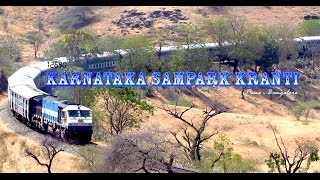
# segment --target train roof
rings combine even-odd
[[[320,36],[305,36],[307,37],[302,37],[294,38],[295,41],[311,41],[320,40]]]
[[[32,87],[36,87],[36,86],[33,79],[27,76],[23,75],[22,75],[18,73],[16,75],[16,73],[14,74],[8,78],[8,83],[9,87],[12,87],[10,88],[20,85],[28,85]]]
[[[60,107],[64,108],[70,105],[75,105],[77,106],[81,104],[77,103],[67,100],[62,100],[54,96],[48,96],[43,98],[45,100],[51,101],[55,103]]]
[[[92,110],[84,106],[80,105],[70,105],[66,106],[63,110],[67,110],[65,111],[79,109],[80,107],[80,110],[87,110],[91,111]]]
[[[34,100],[39,101],[48,96],[50,95],[48,94],[43,94],[45,95],[40,95],[33,98]]]
[[[12,91],[27,99],[29,99],[37,96],[44,95],[48,95],[48,94],[34,87],[27,85],[18,85],[16,86],[11,88]],[[21,93],[22,92],[24,93]]]
[[[41,73],[42,72],[41,69],[37,68],[38,67],[27,66],[25,68],[24,66],[23,72],[24,76],[30,77],[30,78],[34,79],[38,77]]]
[[[38,63],[28,66],[30,67],[39,69],[41,71],[45,71],[49,69],[48,64],[48,62],[46,61]]]

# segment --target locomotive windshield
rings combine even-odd
[[[69,117],[75,118],[76,117],[91,117],[91,112],[88,110],[80,110],[82,111],[76,110],[70,110],[68,111]]]
[[[70,110],[68,111],[69,117],[79,117],[79,110]]]
[[[80,111],[81,117],[91,117],[91,112],[88,110],[82,110]]]

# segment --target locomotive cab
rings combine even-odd
[[[69,105],[61,110],[61,121],[69,127],[67,128],[78,128],[84,126],[92,126],[92,110],[90,110],[90,109],[80,105]]]
[[[84,106],[78,105],[68,105],[62,109],[61,112],[61,122],[65,127],[67,131],[67,136],[71,138],[75,138],[80,140],[82,141],[89,142],[91,141],[92,129],[92,110]]]

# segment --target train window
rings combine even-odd
[[[69,110],[68,113],[69,117],[79,117],[80,113],[79,110]]]
[[[91,112],[88,110],[82,110],[80,111],[81,117],[91,117]]]
[[[107,64],[108,68],[110,65],[109,61]]]

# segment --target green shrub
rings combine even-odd
[[[236,173],[240,173],[257,172],[258,170],[256,167],[257,163],[256,161],[249,159],[245,159],[239,154],[233,152],[233,147],[232,149],[231,143],[227,138],[226,136],[222,135],[221,135],[219,139],[220,140],[215,141],[212,149],[204,151],[202,157],[203,157],[203,161],[197,162],[192,162],[192,166],[197,169],[201,172],[213,172]]]
[[[301,102],[300,102],[290,107],[289,110],[292,114],[297,120],[300,120],[301,116],[305,115],[306,119],[307,120],[310,110],[310,109],[318,107],[320,107],[320,103],[319,101],[311,100],[313,101]]]
[[[83,27],[88,25],[95,21],[95,18],[93,8],[89,6],[78,6],[70,8],[69,8],[63,13],[55,19],[55,23],[58,29],[63,33],[65,33],[72,30],[76,30]]]
[[[190,107],[192,104],[193,103],[189,100],[184,98],[180,98],[177,100],[169,101],[169,104],[172,105],[176,105],[177,103],[177,106],[181,106]]]

